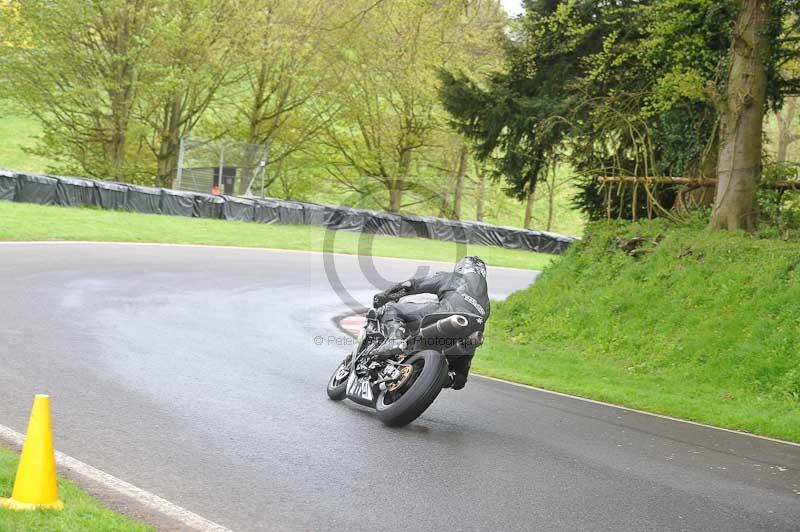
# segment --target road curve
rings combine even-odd
[[[341,293],[367,304],[377,285],[412,275],[421,262],[376,258],[374,272],[365,275],[357,257],[334,257],[341,288],[334,290],[320,254],[296,252],[181,246],[43,243],[0,245],[0,423],[23,432],[33,393],[52,393],[57,446],[61,451],[234,530],[382,530],[715,531],[800,531],[800,447],[677,422],[475,377],[463,392],[445,391],[423,417],[403,430],[386,429],[364,408],[325,399],[325,380],[348,348],[349,338],[338,331],[332,319],[348,310]],[[490,286],[499,298],[530,283],[534,274],[520,270],[490,269]]]

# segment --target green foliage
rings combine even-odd
[[[506,68],[482,83],[456,71],[443,73],[442,98],[460,130],[475,140],[480,157],[494,161],[497,173],[510,183],[510,193],[520,196],[534,187],[545,162],[563,157],[577,170],[583,184],[575,202],[592,218],[606,216],[606,200],[594,176],[660,176],[711,177],[716,172],[720,109],[730,109],[726,84],[732,27],[743,4],[730,0],[625,0],[616,2],[531,0],[525,3],[526,11],[514,28],[506,50]],[[777,0],[764,3],[768,12],[766,30],[770,48],[764,59],[767,72],[768,104],[779,108],[784,95],[800,92],[800,79],[788,65],[799,57],[798,38],[800,3],[796,0]],[[610,209],[625,219],[642,215],[631,206],[631,189],[621,188]],[[671,209],[676,190],[670,188],[655,195],[665,210]]]
[[[585,239],[545,270],[537,283],[496,306],[488,328],[485,359],[480,352],[475,362],[478,370],[552,388],[739,429],[800,440],[800,406],[798,395],[800,339],[800,244],[733,233],[707,232],[702,213],[683,226],[661,220],[644,223],[592,223],[587,229]],[[643,237],[641,244],[630,244],[633,237]],[[621,248],[642,250],[631,255]]]
[[[458,168],[458,155],[465,141],[447,126],[446,116],[437,96],[437,69],[458,65],[479,77],[497,61],[499,49],[497,45],[506,17],[495,2],[440,2],[435,6],[428,0],[399,0],[392,2],[379,2],[360,17],[357,26],[346,28],[347,53],[330,58],[338,76],[326,97],[330,99],[322,114],[326,119],[322,140],[325,169],[355,195],[381,208],[396,211],[419,202],[435,202],[442,189],[452,183]]]
[[[316,202],[324,204],[375,208],[375,205],[356,195],[342,191],[334,181],[324,181],[314,177],[325,173],[314,159],[297,154],[285,165],[285,173],[280,173],[267,191],[270,196]],[[40,132],[39,124],[0,99],[0,166],[35,173],[45,173],[59,163],[30,153],[26,150],[33,146]],[[486,182],[485,189],[484,220],[489,223],[510,226],[519,226],[523,217],[524,205],[505,194],[498,183]],[[573,235],[581,235],[584,222],[582,214],[572,207],[571,200],[575,190],[570,182],[556,190],[551,230],[558,233]],[[464,189],[462,220],[475,220],[478,182],[469,174]],[[538,191],[533,213],[534,227],[545,229],[548,218],[547,190],[542,186]],[[430,216],[442,216],[440,202],[420,202],[405,208],[405,212]],[[559,170],[560,179],[566,179],[571,173],[566,167]],[[448,184],[441,184],[439,190],[446,189]],[[447,198],[441,195],[440,201],[445,202]]]
[[[247,4],[222,0],[196,0],[187,3],[168,0],[113,0],[101,2],[28,0],[15,2],[0,9],[4,40],[0,42],[0,68],[5,84],[3,97],[14,99],[42,124],[42,141],[36,150],[41,156],[60,161],[54,171],[151,184],[154,173],[162,184],[168,184],[177,154],[178,137],[192,129],[222,86],[229,82],[236,67],[240,33],[230,31],[231,27],[245,28]]]
[[[0,100],[14,100],[27,119],[31,114],[41,126],[36,153],[50,162],[47,171],[169,187],[175,176],[181,136],[237,140],[251,147],[241,149],[240,175],[252,170],[267,144],[269,153],[265,184],[269,195],[301,199],[320,193],[344,197],[344,202],[362,207],[413,210],[420,204],[441,216],[474,217],[455,205],[475,204],[479,169],[472,157],[461,158],[466,140],[450,126],[437,94],[439,68],[458,68],[479,80],[499,68],[506,15],[496,0],[447,1],[301,0],[293,3],[280,0],[113,0],[102,2],[27,0],[0,4],[0,22],[5,31],[0,46],[0,76],[4,81]],[[498,190],[488,186],[487,198]]]
[[[762,221],[767,223],[761,227],[761,234],[771,234],[785,237],[796,234],[800,228],[800,198],[796,191],[777,190],[766,188],[760,188],[758,192],[758,200]],[[792,164],[773,162],[768,162],[764,167],[762,181],[768,183],[797,181],[797,166]]]
[[[553,155],[568,128],[567,118],[578,103],[579,95],[569,92],[568,87],[587,70],[580,60],[585,47],[596,47],[597,36],[579,15],[570,22],[570,17],[581,11],[578,3],[528,2],[526,15],[519,23],[518,36],[506,45],[507,70],[490,75],[485,85],[462,71],[444,71],[440,74],[442,85],[440,96],[458,129],[475,141],[478,158],[495,162],[498,177],[503,175],[509,183],[509,192],[520,199],[534,188],[548,157]]]
[[[597,2],[589,0],[557,1],[527,1],[525,13],[514,28],[506,50],[506,68],[483,83],[459,72],[443,73],[442,98],[460,130],[476,141],[479,156],[494,161],[497,172],[509,181],[511,192],[519,197],[534,186],[545,161],[565,156],[585,182],[598,175],[657,175],[708,176],[715,171],[718,103],[714,98],[724,91],[731,27],[738,9],[735,1],[688,0]],[[778,102],[780,92],[800,87],[778,75],[777,65],[796,54],[797,17],[790,14],[798,5],[794,0],[770,2],[774,17],[769,29],[774,45],[768,63],[772,102]],[[605,215],[598,186],[590,181],[583,186],[588,191],[576,200],[594,218]],[[659,198],[669,210],[674,190]],[[631,203],[629,190],[615,204]],[[630,208],[622,217],[632,216]]]

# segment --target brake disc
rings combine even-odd
[[[394,392],[403,387],[408,381],[413,371],[413,366],[409,364],[403,364],[399,366],[399,370],[401,374],[399,379],[388,384],[387,385],[387,390],[390,392]]]

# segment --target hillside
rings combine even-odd
[[[499,304],[489,325],[486,345],[476,359],[476,369],[487,374],[675,416],[800,441],[800,352],[797,340],[800,329],[800,244],[776,239],[761,239],[734,232],[708,232],[700,223],[678,226],[659,221],[621,225],[601,223],[588,226],[584,241],[574,246],[563,258],[549,266],[536,284]],[[647,239],[637,246],[634,237]]]

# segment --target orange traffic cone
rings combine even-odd
[[[38,508],[55,509],[60,510],[65,505],[59,500],[56,476],[56,467],[51,427],[50,406],[50,397],[46,395],[36,395],[21,455],[11,498],[0,498],[0,507],[16,510],[32,510]]]

